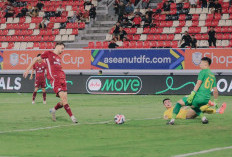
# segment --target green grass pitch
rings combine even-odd
[[[216,114],[206,115],[209,120],[209,125],[203,125],[199,118],[191,120],[176,120],[176,125],[172,126],[166,125],[166,121],[161,118],[165,109],[162,104],[162,100],[167,97],[172,99],[173,104],[182,97],[176,95],[170,96],[138,95],[93,95],[69,94],[68,97],[71,109],[76,117],[78,118],[79,124],[73,124],[64,109],[57,111],[57,121],[53,122],[49,113],[49,108],[51,108],[60,100],[53,94],[47,94],[47,105],[42,104],[42,95],[37,93],[36,104],[32,105],[31,102],[32,94],[0,93],[0,157],[4,156],[13,157],[167,157],[217,148],[232,146],[232,96],[219,96],[219,103],[227,102],[227,109],[223,115]],[[198,157],[216,157],[220,156],[227,157],[231,157],[232,149],[226,149],[195,155]],[[115,125],[112,118],[119,113],[124,114],[127,121],[122,125]]]

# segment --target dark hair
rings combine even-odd
[[[41,56],[41,54],[38,54],[37,57]]]
[[[163,103],[164,105],[164,101],[169,100],[171,100],[169,98],[165,98],[164,100],[163,98]]]
[[[65,48],[65,44],[62,42],[57,42],[55,46],[55,47],[59,45],[63,45]]]
[[[210,66],[211,64],[211,59],[207,57],[204,57],[200,60],[203,61],[207,61]]]

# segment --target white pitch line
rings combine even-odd
[[[72,124],[64,125],[59,125],[55,126],[43,127],[36,128],[26,129],[13,130],[5,131],[0,131],[0,135],[1,134],[16,132],[26,132],[30,131],[45,130],[53,129],[55,128],[66,127],[78,125],[89,125],[104,124],[110,124],[108,123],[113,122],[113,120],[109,120],[107,121],[96,122],[88,123],[89,122],[85,123]],[[160,119],[160,117],[156,117],[154,118],[150,118],[138,119],[134,119],[135,120],[137,121],[140,120],[149,120]],[[133,119],[127,119],[126,121],[130,121],[133,120]]]
[[[210,149],[197,152],[189,153],[180,155],[172,156],[173,157],[185,157],[195,155],[203,154],[211,152],[223,150],[228,149],[232,149],[232,146],[227,146],[229,147],[223,147]]]

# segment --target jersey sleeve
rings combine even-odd
[[[205,74],[203,70],[201,71],[200,72],[198,76],[198,77],[197,81],[198,80],[204,81],[204,78]]]
[[[41,58],[44,59],[48,58],[49,54],[49,51],[46,51],[41,54]]]

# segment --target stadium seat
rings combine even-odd
[[[143,41],[137,41],[137,48],[143,48]]]
[[[142,47],[146,48],[150,48],[150,41],[144,41],[144,46]]]

